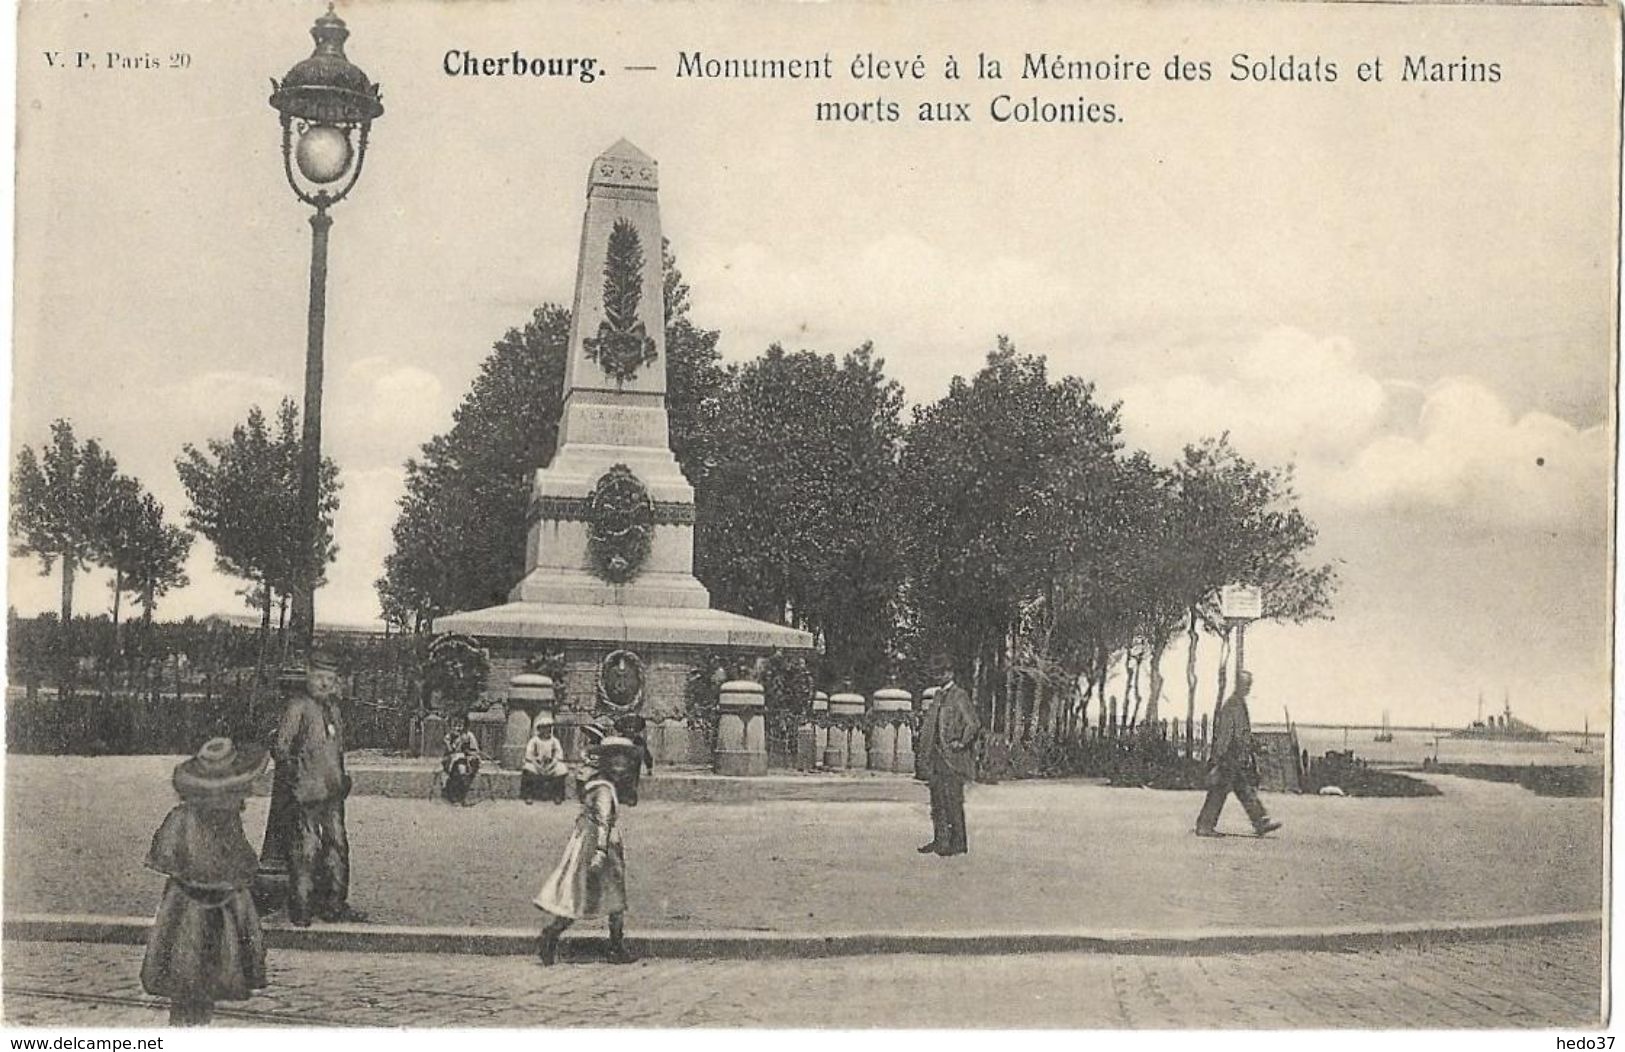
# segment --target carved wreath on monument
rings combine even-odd
[[[643,664],[637,654],[628,650],[618,650],[607,656],[600,668],[597,697],[599,707],[618,716],[633,712],[641,705],[645,676]]]
[[[649,554],[654,520],[654,504],[646,488],[626,464],[617,464],[602,476],[587,499],[588,549],[594,572],[604,579],[617,584],[626,582],[636,576]]]
[[[600,323],[597,335],[583,340],[586,354],[621,385],[632,378],[640,367],[656,361],[655,342],[637,315],[642,292],[644,257],[640,238],[633,224],[624,218],[615,222],[608,240],[604,273],[603,300],[605,318]]]

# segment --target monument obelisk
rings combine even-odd
[[[656,161],[623,139],[593,161],[588,178],[559,435],[554,459],[534,476],[535,519],[527,537],[525,572],[505,605],[436,618],[433,630],[478,636],[493,652],[490,693],[496,695],[530,655],[563,652],[567,669],[560,700],[565,713],[638,711],[654,721],[680,721],[688,673],[706,656],[764,654],[774,650],[811,650],[813,639],[806,632],[711,609],[709,593],[693,574],[694,495],[671,450],[667,409],[662,245]]]

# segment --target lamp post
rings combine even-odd
[[[379,87],[345,57],[343,46],[350,32],[330,4],[326,13],[317,18],[310,32],[316,43],[312,55],[293,66],[280,83],[273,79],[270,103],[280,115],[284,172],[297,198],[311,207],[312,243],[303,426],[300,460],[298,527],[307,560],[296,571],[291,630],[296,647],[308,655],[315,627],[314,592],[321,561],[320,520],[321,416],[328,232],[333,222],[328,209],[348,195],[360,177],[372,121],[383,113]],[[287,859],[295,812],[291,772],[276,764],[265,835],[253,892],[262,913],[280,908],[287,894]],[[296,674],[280,682],[281,693],[304,688],[303,677]]]
[[[333,222],[328,210],[348,195],[359,179],[366,154],[371,123],[383,113],[379,87],[345,57],[343,47],[350,31],[329,5],[328,11],[317,19],[310,32],[316,43],[312,55],[293,66],[279,84],[273,78],[270,103],[280,115],[285,176],[298,199],[311,207],[312,245],[298,517],[307,559],[296,578],[291,627],[296,646],[308,652],[315,626],[314,591],[320,572],[320,508],[321,424],[328,232]]]

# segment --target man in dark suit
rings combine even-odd
[[[1256,790],[1257,770],[1247,702],[1253,680],[1252,673],[1240,671],[1235,690],[1219,709],[1215,722],[1212,756],[1207,782],[1208,792],[1196,822],[1196,835],[1205,837],[1218,836],[1216,825],[1228,795],[1233,791],[1241,802],[1258,835],[1262,836],[1282,827],[1280,821],[1269,818]]]
[[[289,871],[288,915],[290,922],[299,927],[309,926],[313,913],[328,921],[355,921],[365,917],[348,905],[349,856],[344,807],[351,782],[344,768],[343,723],[339,711],[340,687],[336,661],[326,651],[314,650],[309,656],[305,688],[292,691],[276,737],[274,752],[279,769],[286,766],[294,804],[288,865]]]
[[[923,766],[930,793],[934,836],[932,841],[918,849],[921,854],[934,853],[943,856],[966,854],[968,845],[964,808],[964,784],[975,779],[974,748],[979,728],[977,717],[968,692],[957,682],[953,661],[940,655],[932,660],[931,669],[941,682],[932,707],[926,714],[921,729],[920,751],[924,754]]]

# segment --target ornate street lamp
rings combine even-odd
[[[313,232],[298,515],[311,562],[296,582],[291,627],[296,645],[308,652],[315,628],[314,589],[319,573],[319,487],[321,456],[321,414],[328,233],[333,221],[327,210],[347,196],[359,179],[367,150],[371,122],[383,114],[379,87],[345,57],[343,46],[350,32],[330,6],[310,30],[316,44],[312,55],[293,66],[279,84],[273,78],[270,103],[280,114],[285,175],[297,198],[315,210],[309,219]]]
[[[298,199],[315,209],[309,220],[313,230],[299,496],[299,528],[310,560],[296,578],[291,629],[297,648],[308,654],[315,627],[314,588],[319,575],[321,420],[328,232],[333,222],[328,210],[352,191],[362,171],[372,121],[383,113],[379,87],[345,57],[343,46],[350,32],[330,5],[310,30],[316,44],[312,55],[292,67],[280,83],[273,79],[270,103],[280,115],[285,176]],[[262,912],[280,908],[287,894],[287,856],[295,811],[290,775],[279,763],[275,772],[265,835],[253,894]],[[282,690],[303,689],[303,680],[295,676],[280,683]]]

